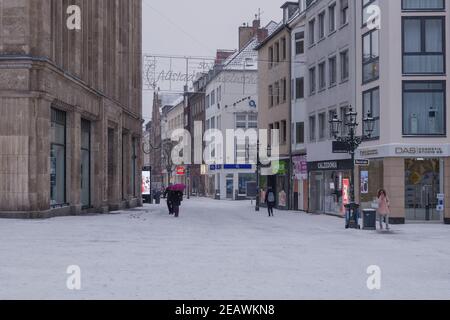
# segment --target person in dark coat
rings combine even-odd
[[[183,193],[180,191],[172,191],[172,198],[173,212],[176,218],[180,217],[179,216],[179,208],[181,205],[182,200],[183,202]]]
[[[269,216],[269,217],[273,217],[274,216],[273,212],[274,206],[275,208],[276,200],[275,193],[271,187],[269,187],[266,193],[265,198],[265,202],[267,205]]]
[[[164,194],[167,200],[167,206],[169,211],[169,215],[173,215],[174,214],[173,201],[173,193],[174,193],[170,188],[166,188]]]

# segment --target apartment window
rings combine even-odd
[[[344,25],[348,23],[349,15],[349,4],[348,0],[340,0],[341,7],[340,10],[341,25]]]
[[[446,102],[446,96],[445,91],[446,85],[446,81],[405,81],[403,84],[403,135],[446,135],[446,112],[445,108]]]
[[[279,82],[276,82],[274,86],[275,93],[276,105],[279,105],[280,103],[280,86]]]
[[[346,124],[348,123],[347,114],[349,112],[349,108],[348,106],[344,106],[340,108],[340,118],[342,122],[341,131],[341,135],[343,136],[347,136],[349,132],[349,129],[347,125]]]
[[[309,119],[309,131],[310,141],[313,142],[316,140],[316,117],[314,116],[310,116]]]
[[[216,129],[215,121],[215,117],[212,117],[210,120],[210,129]]]
[[[269,69],[273,67],[274,59],[274,51],[273,47],[269,47]]]
[[[236,129],[247,129],[247,115],[245,114],[236,114]]]
[[[280,62],[280,46],[279,42],[277,42],[275,43],[275,47],[274,51],[275,49],[274,55],[275,53],[275,62],[278,63]]]
[[[318,67],[319,73],[319,90],[324,90],[326,87],[326,71],[325,62],[321,62]]]
[[[368,12],[369,7],[377,1],[375,0],[362,0],[362,26],[365,27],[369,21],[369,18],[370,20],[372,14]]]
[[[303,99],[304,97],[304,78],[302,77],[300,78],[296,78],[296,87],[295,85],[296,91],[296,99]]]
[[[329,75],[330,87],[336,85],[337,81],[337,65],[336,56],[329,58]]]
[[[210,95],[207,95],[206,98],[206,108],[207,110],[210,106]]]
[[[215,90],[213,90],[210,95],[211,99],[211,105],[212,107],[215,103],[215,96],[216,96],[215,94]]]
[[[337,110],[335,109],[333,109],[328,112],[328,117],[330,120],[334,118],[334,117],[337,113]],[[334,139],[333,133],[330,129],[329,133],[329,137],[330,139]]]
[[[363,113],[362,118],[364,119],[370,112],[372,116],[375,120],[374,132],[372,134],[372,138],[379,138],[380,134],[380,91],[378,87],[367,91],[363,93]],[[363,133],[367,135],[367,132]]]
[[[341,80],[343,81],[348,80],[349,76],[349,52],[350,51],[346,50],[340,53],[341,67]]]
[[[62,206],[66,204],[66,126],[66,112],[51,108],[50,149],[50,199],[52,207]]]
[[[301,144],[305,143],[304,136],[304,122],[299,122],[297,123],[296,124],[296,144]]]
[[[286,38],[282,38],[281,41],[281,45],[282,59],[284,62],[287,58],[287,45]]]
[[[296,55],[304,54],[304,31],[302,31],[295,34],[295,51]]]
[[[310,82],[309,80],[310,91],[310,95],[313,95],[315,93],[316,89],[316,74],[315,67],[311,68],[310,68],[309,72],[309,76]]]
[[[445,4],[444,0],[402,0],[402,9],[404,10],[419,11],[433,11],[437,10],[440,11],[445,9]]]
[[[282,79],[281,82],[282,97],[282,101],[285,102],[287,101],[287,81],[286,79]]]
[[[326,113],[324,112],[325,113],[320,113],[318,117],[319,125],[319,140],[324,140],[326,136],[327,127],[326,120]]]
[[[283,121],[281,121],[280,135],[281,140],[281,144],[286,144],[287,140],[287,123],[284,119]]]
[[[268,90],[269,96],[269,107],[273,107],[274,105],[274,92],[273,87],[274,86],[270,85]]]
[[[217,90],[217,96],[218,102],[221,102],[222,98],[222,88],[220,85],[219,88]]]
[[[444,35],[445,26],[443,17],[403,17],[403,73],[408,74],[439,74],[444,73],[445,68],[444,47],[445,42]]]
[[[329,31],[330,33],[334,32],[336,29],[336,3],[331,4],[328,9]]]
[[[324,38],[325,36],[325,11],[324,11],[320,13],[318,17],[319,25],[319,40]]]
[[[309,45],[314,45],[315,41],[315,19],[312,19],[309,23],[308,27],[309,37]]]
[[[379,30],[373,30],[363,36],[363,54],[362,58],[363,68],[363,82],[366,83],[375,80],[379,78]]]
[[[247,128],[250,129],[254,129],[258,128],[258,115],[254,113],[250,113],[252,114],[248,114]]]

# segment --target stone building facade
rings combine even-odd
[[[0,0],[0,122],[0,217],[37,218],[108,211],[141,205],[141,193],[140,189],[142,158],[140,150],[142,132],[141,63],[141,0],[122,1],[95,0],[87,1],[48,0],[34,1],[14,1]],[[66,25],[69,5],[78,5],[81,10],[81,30],[69,30]]]

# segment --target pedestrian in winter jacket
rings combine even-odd
[[[168,188],[165,190],[165,194],[167,201],[167,205],[170,216],[174,214],[173,203],[173,191]]]
[[[265,202],[267,205],[269,217],[274,216],[273,211],[274,208],[276,204],[275,192],[269,187],[265,197]]]
[[[385,221],[386,229],[387,230],[389,230],[389,216],[391,212],[390,211],[390,201],[385,190],[381,189],[378,193],[378,211],[380,227],[381,231],[383,228],[383,220]]]
[[[180,191],[172,191],[172,199],[173,213],[174,213],[176,218],[180,217],[179,216],[179,208],[181,205],[182,200],[183,202],[183,193]]]

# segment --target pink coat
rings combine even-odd
[[[378,213],[381,215],[387,215],[391,213],[390,210],[389,206],[390,202],[388,197],[386,197],[383,195],[382,194],[378,200]]]

